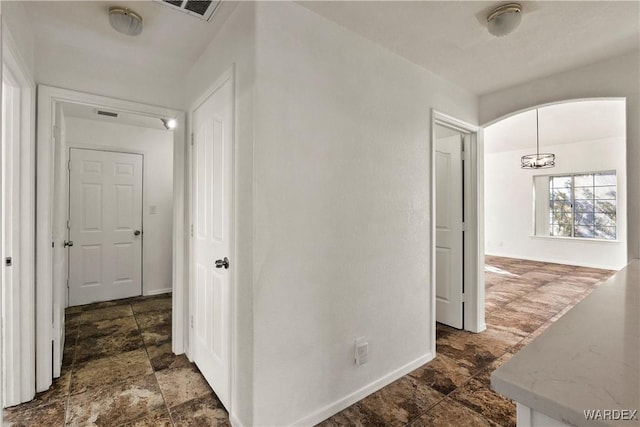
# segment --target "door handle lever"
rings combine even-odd
[[[72,247],[74,245],[73,241],[64,241],[63,245],[65,246],[63,247]]]
[[[139,236],[141,233],[141,231],[139,230],[135,230],[134,233],[135,236]]]
[[[229,267],[229,260],[226,256],[223,260],[216,260],[215,262],[215,266],[216,268],[220,268],[225,267],[223,268],[228,269]]]

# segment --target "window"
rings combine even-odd
[[[594,173],[572,174],[552,176],[548,176],[549,200],[549,236],[556,236],[586,238],[607,239],[612,240],[616,239],[616,213],[617,199],[616,176],[615,172],[596,172]]]

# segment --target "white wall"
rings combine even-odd
[[[487,254],[601,268],[619,269],[626,265],[626,190],[625,137],[619,137],[550,146],[546,146],[544,151],[556,154],[557,163],[554,169],[526,170],[520,169],[520,157],[531,152],[528,149],[485,154],[485,245]],[[601,171],[616,170],[618,191],[617,230],[619,241],[613,242],[533,236],[533,177],[540,175]],[[490,145],[491,127],[485,129],[485,141]]]
[[[429,157],[431,107],[472,123],[477,123],[477,97],[294,3],[266,2],[257,4],[255,149],[254,354],[254,425],[312,425],[432,358],[431,338],[434,331],[431,308],[430,260],[430,182]],[[364,335],[370,342],[370,361],[365,365],[357,367],[353,360],[354,339]]]
[[[143,293],[148,295],[172,291],[172,283],[173,171],[173,132],[169,131],[83,119],[72,117],[66,117],[66,139],[68,147],[103,149],[139,153],[144,154],[143,169],[143,228],[144,232],[143,251]],[[150,214],[150,206],[157,206],[156,214]]]
[[[235,267],[234,286],[235,297],[234,306],[235,339],[232,364],[235,387],[232,387],[232,407],[229,408],[231,419],[236,423],[247,426],[256,425],[253,421],[253,320],[253,203],[254,85],[255,5],[251,2],[239,2],[217,35],[190,71],[186,79],[189,111],[196,106],[196,101],[206,95],[218,77],[234,65],[235,69],[235,171],[235,207],[236,221],[234,229],[235,237],[235,254],[229,257]],[[230,3],[222,6],[235,6]]]
[[[35,76],[35,45],[34,34],[29,17],[23,3],[19,1],[4,1],[2,7],[2,16],[3,32],[8,31],[19,52],[22,61],[30,77]]]
[[[627,142],[626,149],[628,166],[627,171],[628,193],[627,205],[628,211],[628,258],[640,258],[640,170],[637,166],[640,162],[640,57],[637,51],[632,53],[541,79],[486,95],[480,96],[480,123],[488,123],[510,113],[542,104],[570,99],[598,97],[627,97]]]

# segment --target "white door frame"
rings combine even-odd
[[[480,332],[486,329],[484,314],[484,241],[483,203],[484,195],[483,145],[482,129],[475,125],[465,122],[454,117],[432,109],[431,122],[430,160],[431,164],[431,204],[430,208],[431,228],[430,244],[431,256],[430,255],[432,324],[435,328],[436,305],[435,301],[436,265],[435,257],[436,247],[435,205],[436,178],[435,169],[435,128],[436,124],[454,129],[470,136],[464,159],[465,178],[464,183],[465,192],[464,201],[465,210],[464,215],[465,228],[464,235],[464,284],[465,288],[464,305],[464,329],[473,332]],[[435,355],[435,330],[432,336],[432,346]]]
[[[230,230],[230,237],[231,243],[230,256],[231,260],[230,265],[230,336],[231,344],[230,367],[230,395],[228,412],[232,425],[241,425],[236,415],[235,408],[240,396],[236,388],[238,373],[236,360],[239,353],[236,331],[237,300],[236,283],[238,259],[235,238],[237,234],[235,228],[237,224],[236,217],[236,205],[237,201],[236,192],[236,148],[235,139],[237,123],[235,73],[235,64],[223,73],[192,105],[189,110],[189,120],[188,133],[191,139],[190,148],[188,152],[189,190],[188,217],[191,222],[193,218],[193,196],[194,192],[193,185],[195,168],[193,166],[193,117],[196,110],[227,81],[231,79],[233,95],[233,103],[232,107],[234,120],[232,128],[232,176]],[[189,255],[188,279],[189,295],[193,296],[194,266]],[[188,246],[190,255],[193,250],[194,240],[191,238]],[[193,342],[191,338],[194,328],[188,328],[189,342]],[[193,302],[190,298],[188,312],[191,316]],[[186,353],[190,360],[194,361],[188,349],[186,349]]]
[[[184,352],[188,336],[185,332],[187,277],[186,272],[187,258],[185,240],[187,235],[185,217],[185,114],[181,111],[65,89],[38,85],[37,183],[36,277],[36,307],[38,315],[36,319],[36,391],[43,391],[49,388],[53,379],[51,344],[55,332],[53,326],[52,217],[53,208],[52,187],[54,176],[53,160],[55,147],[54,135],[55,113],[60,102],[73,103],[158,118],[176,118],[177,126],[174,131],[173,210],[173,285],[172,348],[174,353],[179,354]]]
[[[19,185],[20,199],[20,217],[21,223],[19,241],[15,247],[19,251],[12,254],[14,264],[19,270],[19,280],[14,281],[12,289],[3,289],[6,295],[13,295],[13,302],[19,301],[19,308],[4,314],[4,329],[11,332],[12,337],[8,348],[4,348],[0,358],[4,364],[3,380],[7,382],[7,394],[2,401],[9,405],[31,400],[35,394],[35,343],[34,322],[35,310],[33,302],[35,297],[34,272],[35,260],[34,253],[35,217],[35,103],[36,86],[24,60],[21,56],[14,40],[7,28],[2,27],[2,72],[17,90],[20,99],[19,136],[20,158],[20,181]]]

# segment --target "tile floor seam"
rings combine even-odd
[[[147,343],[144,339],[144,337],[142,334],[142,329],[139,324],[137,315],[141,313],[136,313],[132,306],[132,310],[135,322],[138,328],[138,331],[143,342],[143,346],[148,360],[151,367],[154,379],[163,400],[164,406],[168,414],[171,425],[175,427],[175,423],[172,416],[171,417],[171,412],[166,400],[164,393],[160,385],[156,374],[157,372],[151,360],[147,347]]]
[[[79,329],[80,325],[79,322],[79,318],[75,321],[79,323],[76,326],[76,332],[75,341],[73,347],[73,358],[69,367],[70,372],[69,375],[69,383],[65,401],[66,403],[64,414],[63,422],[63,426],[67,426],[67,422],[69,415],[71,395],[71,389],[73,381],[74,373],[75,358],[77,342],[79,338]]]

